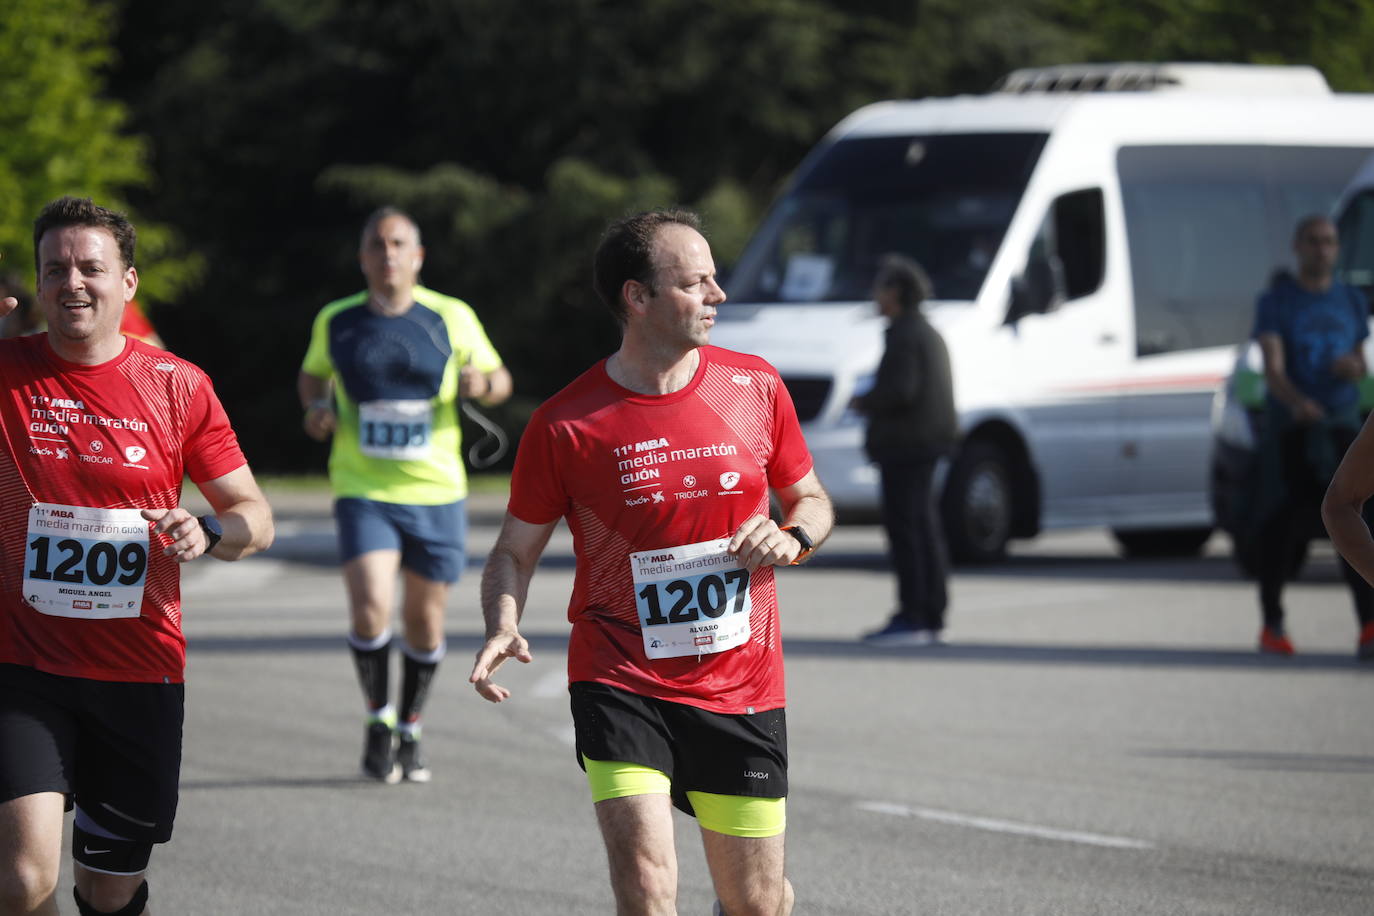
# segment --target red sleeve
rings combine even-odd
[[[527,426],[519,445],[512,475],[508,511],[517,518],[530,524],[541,525],[556,521],[567,513],[570,502],[560,474],[561,463],[557,460],[555,435],[551,424],[545,423],[537,412]]]
[[[121,322],[121,332],[141,339],[146,339],[154,333],[154,328],[135,299],[126,303]]]
[[[769,487],[777,491],[798,482],[812,469],[813,460],[801,431],[794,404],[786,387],[779,378],[776,383],[773,417],[773,432],[774,448],[767,469]]]
[[[226,413],[214,392],[209,377],[203,377],[193,395],[187,423],[187,434],[183,443],[183,451],[186,471],[196,485],[212,480],[237,469],[247,463]]]

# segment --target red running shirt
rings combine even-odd
[[[149,535],[144,552],[121,539],[103,543],[100,535],[43,537],[34,513],[51,506],[59,518],[72,515],[71,508],[110,509],[168,508],[177,506],[184,475],[201,484],[233,471],[247,463],[207,376],[192,364],[131,338],[119,357],[95,367],[69,363],[57,357],[41,334],[0,341],[0,663],[20,664],[58,675],[127,682],[182,682],[186,644],[180,628],[179,564],[161,553],[168,540]],[[141,602],[118,618],[106,608],[126,580],[142,586]],[[72,608],[38,611],[27,598],[40,590],[52,599],[71,597]]]
[[[569,679],[609,684],[638,694],[732,715],[783,707],[785,695],[774,572],[769,566],[750,576],[748,590],[752,604],[748,642],[715,654],[649,659],[642,636],[629,554],[729,537],[752,515],[768,515],[768,492],[798,483],[813,467],[790,397],[774,368],[760,358],[713,347],[702,347],[697,371],[685,389],[663,396],[640,395],[617,385],[607,374],[603,360],[537,409],[522,437],[513,474],[509,511],[522,521],[539,525],[566,518],[574,538],[577,571],[568,616],[573,626],[569,650]]]

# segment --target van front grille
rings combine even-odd
[[[799,421],[804,423],[816,419],[820,414],[830,393],[833,379],[826,377],[783,377],[783,381],[794,403]]]

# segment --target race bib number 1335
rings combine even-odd
[[[647,657],[664,658],[716,653],[733,649],[747,641],[750,635],[750,614],[749,571],[727,552],[728,538],[630,554],[638,614]]]
[[[26,542],[23,585],[25,599],[32,608],[47,615],[91,619],[133,618],[140,614],[147,571],[149,543],[149,524],[136,509],[102,509],[39,503],[30,509]]]

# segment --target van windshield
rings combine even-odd
[[[743,253],[726,287],[731,302],[838,302],[870,299],[877,266],[882,255],[897,252],[916,259],[930,275],[937,299],[974,300],[1046,140],[1044,133],[865,137],[845,139],[818,150],[802,166],[797,180],[783,199],[776,204]]]

